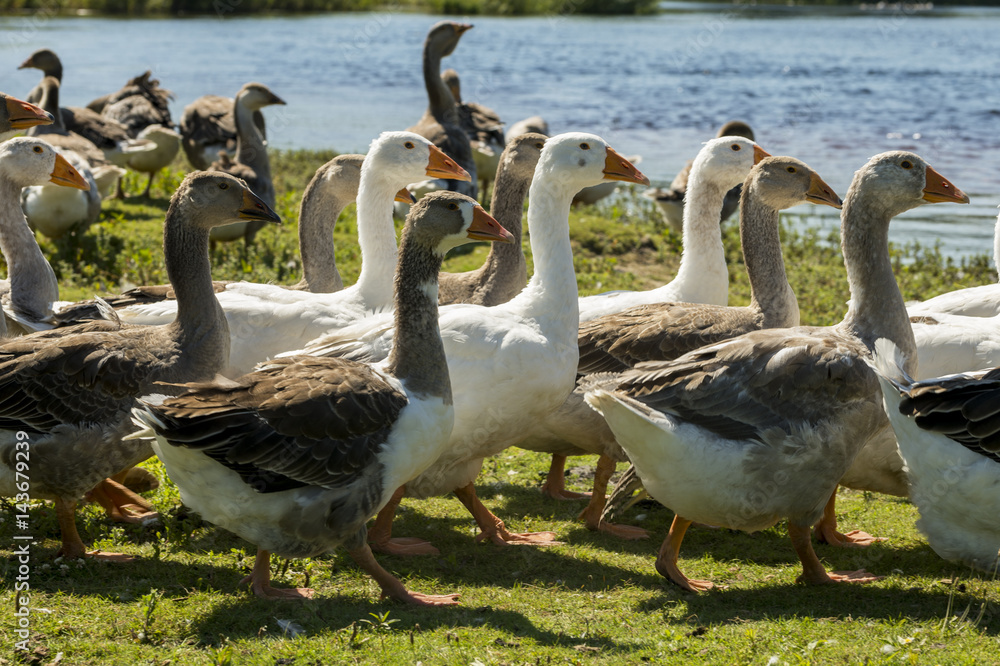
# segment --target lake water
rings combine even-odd
[[[917,12],[906,6],[872,11],[853,8],[813,9],[666,3],[663,15],[637,18],[545,17],[468,19],[475,25],[444,64],[462,74],[464,97],[493,107],[508,124],[535,113],[546,117],[553,132],[580,130],[601,134],[623,154],[642,154],[642,169],[655,182],[667,182],[724,121],[737,117],[750,123],[765,150],[806,160],[843,196],[855,170],[874,154],[891,149],[915,150],[974,199],[971,206],[940,204],[909,212],[893,225],[891,238],[941,244],[949,256],[991,253],[993,228],[1000,197],[1000,53],[1000,8],[943,8]],[[257,18],[222,17],[136,20],[38,15],[0,18],[0,71],[5,72],[3,91],[23,95],[38,81],[38,71],[15,69],[35,48],[52,47],[64,60],[63,104],[82,105],[148,68],[175,94],[174,118],[179,119],[183,106],[204,93],[233,95],[246,80],[267,83],[289,105],[266,109],[271,145],[361,151],[382,130],[406,128],[417,120],[427,104],[419,66],[423,37],[438,17],[389,12]],[[801,205],[811,224],[836,227],[834,210]]]

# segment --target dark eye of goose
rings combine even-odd
[[[450,210],[456,210],[458,209],[458,205],[456,203],[452,202],[453,203],[449,203],[448,208]]]
[[[543,143],[541,142],[536,142],[535,145],[535,147],[539,149],[543,148]]]
[[[219,184],[220,189],[225,190],[229,188],[229,184],[225,182],[223,182]]]
[[[36,153],[40,154],[43,152],[43,148],[41,146],[37,146],[37,145],[33,147],[33,151]]]
[[[739,151],[741,150],[741,146],[738,144],[732,144],[731,147],[733,151]]]
[[[796,173],[796,169],[794,167],[790,166],[788,167],[787,168],[787,172],[792,173]]]
[[[414,147],[414,143],[410,141],[408,141],[404,143],[404,147],[408,149],[413,149]]]
[[[585,150],[589,150],[590,149],[590,145],[587,143],[581,143],[580,145],[581,149]]]
[[[905,169],[910,169],[914,166],[913,165],[910,161],[906,160],[904,160],[904,161],[900,163],[900,166]]]

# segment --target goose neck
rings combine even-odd
[[[429,39],[425,41],[423,53],[423,75],[429,102],[428,111],[439,120],[446,116],[454,123],[458,123],[457,106],[455,101],[440,75],[440,69],[442,57],[441,53],[442,47],[433,40]]]
[[[720,217],[727,188],[706,178],[696,162],[692,169],[685,198],[683,221],[683,249],[677,279],[699,280],[708,266],[714,269],[725,268],[725,253],[721,237]]]
[[[751,288],[751,306],[761,312],[764,328],[784,328],[797,326],[799,322],[799,311],[795,295],[787,280],[779,236],[779,210],[767,205],[757,196],[755,184],[743,189],[740,206],[740,230],[742,251]]]
[[[265,177],[270,180],[269,162],[266,151],[266,142],[263,136],[253,121],[254,112],[238,96],[234,103],[234,116],[237,133],[237,142],[235,159],[238,163],[250,166],[257,172],[258,178]]]
[[[8,278],[10,285],[10,298],[16,309],[40,318],[52,313],[52,302],[58,299],[58,282],[51,266],[43,255],[22,211],[20,204],[21,185],[6,177],[1,177],[0,183],[0,247],[8,267]]]
[[[330,293],[343,289],[343,282],[336,265],[333,232],[337,219],[347,203],[331,192],[329,187],[325,187],[324,179],[318,177],[307,189],[300,204],[299,225],[298,232],[300,253],[302,258],[304,279],[311,293]]]
[[[486,262],[486,268],[491,274],[501,270],[522,270],[526,276],[526,264],[522,247],[522,220],[524,213],[524,202],[532,180],[516,176],[516,175],[501,165],[494,184],[490,210],[494,218],[506,229],[510,232],[514,239],[512,243],[492,243]]]
[[[365,165],[362,169],[357,202],[357,221],[359,245],[362,257],[362,265],[357,284],[361,294],[371,308],[391,304],[393,296],[393,275],[397,257],[396,234],[392,214],[394,196],[396,191],[386,179],[379,178],[375,169]]]

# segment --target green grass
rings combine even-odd
[[[403,500],[394,529],[395,535],[429,537],[442,552],[438,557],[379,557],[409,588],[426,593],[460,592],[460,607],[418,610],[378,598],[377,586],[340,551],[315,559],[272,563],[275,586],[314,586],[316,599],[302,603],[260,601],[239,583],[253,565],[254,546],[187,513],[158,461],[146,462],[163,483],[150,497],[164,521],[153,528],[111,525],[94,505],[80,509],[78,523],[86,544],[138,556],[130,565],[54,561],[58,530],[51,504],[32,504],[31,653],[0,652],[0,663],[49,664],[62,652],[61,664],[422,664],[845,663],[993,663],[1000,648],[1000,589],[994,579],[939,559],[915,529],[916,509],[902,499],[842,490],[838,506],[841,525],[889,538],[866,549],[815,548],[830,570],[866,569],[886,578],[870,585],[810,588],[794,583],[800,569],[783,524],[753,535],[692,527],[682,546],[680,567],[690,577],[711,579],[727,588],[696,596],[681,593],[656,574],[652,561],[673,515],[657,505],[638,505],[622,520],[651,530],[651,540],[628,542],[589,532],[575,518],[583,503],[548,500],[537,490],[549,459],[512,448],[488,461],[476,485],[484,502],[517,531],[553,530],[565,544],[547,549],[474,544],[475,523],[455,499]],[[101,222],[81,235],[43,244],[55,264],[68,299],[164,279],[159,233],[168,196],[183,175],[180,162],[156,181],[151,199],[106,203]],[[662,227],[649,202],[632,192],[615,203],[574,211],[571,222],[581,293],[653,286],[671,278],[678,262],[680,240]],[[330,154],[276,152],[273,158],[283,226],[266,229],[245,256],[239,244],[219,245],[212,256],[216,278],[294,282],[300,278],[295,229],[298,199],[310,175]],[[790,281],[797,289],[805,323],[826,324],[840,319],[847,297],[846,277],[835,239],[785,227],[784,240]],[[909,298],[996,280],[985,257],[957,264],[943,260],[935,248],[894,248],[904,293]],[[14,509],[8,502],[0,516],[0,642],[13,646]],[[337,226],[338,265],[349,285],[357,276],[356,222],[352,206]],[[732,279],[732,303],[745,303],[749,297],[734,222],[724,228]],[[567,484],[573,490],[589,490],[594,460],[572,459]],[[448,259],[448,271],[479,266],[487,248]],[[281,629],[291,620],[305,633],[294,637]]]

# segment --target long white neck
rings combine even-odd
[[[683,225],[683,251],[677,276],[669,286],[677,284],[683,285],[683,293],[677,295],[677,300],[724,305],[728,304],[728,289],[729,281],[721,235],[720,218],[726,192],[731,189],[707,179],[697,159],[691,171],[685,198]]]
[[[995,225],[994,236],[994,260],[995,268],[1000,274],[1000,214],[998,214],[997,221]]]
[[[40,250],[34,234],[29,227],[20,206],[21,187],[6,178],[0,178],[0,248],[7,262],[12,302],[17,310],[39,318],[51,313],[52,302],[58,299],[58,283],[52,268]]]
[[[393,280],[397,257],[396,235],[392,215],[394,196],[397,190],[383,178],[379,178],[377,171],[366,164],[362,168],[357,204],[357,219],[359,246],[362,254],[362,267],[356,286],[367,306],[371,308],[391,305],[393,301]]]
[[[539,165],[529,191],[529,207],[527,215],[530,245],[534,263],[534,273],[525,289],[510,304],[521,309],[524,313],[541,321],[555,323],[559,332],[563,332],[564,322],[575,346],[579,321],[578,291],[569,234],[569,212],[573,196],[580,188],[566,182],[548,168]]]

